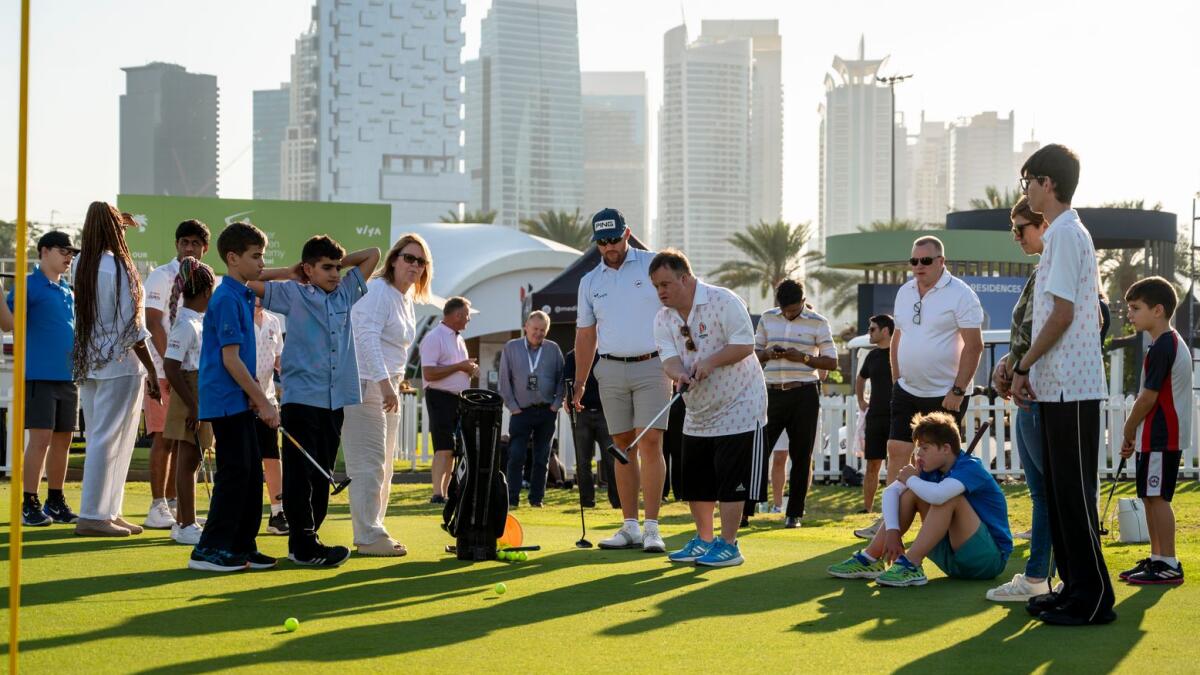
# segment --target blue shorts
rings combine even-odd
[[[996,578],[1004,571],[1008,557],[1001,552],[986,526],[981,522],[975,533],[955,551],[951,545],[949,536],[944,537],[929,554],[928,558],[949,577],[976,580],[988,580]]]

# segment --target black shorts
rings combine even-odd
[[[911,425],[913,417],[919,414],[926,414],[934,412],[946,412],[952,415],[959,426],[962,434],[962,421],[967,409],[968,398],[964,398],[958,412],[948,411],[941,406],[944,396],[930,397],[917,397],[904,390],[899,384],[895,384],[892,391],[890,426],[889,440],[903,441],[908,443],[912,443],[912,429]]]
[[[255,422],[259,448],[261,453],[262,459],[280,459],[280,435],[277,429],[272,429],[256,417]]]
[[[882,416],[867,416],[864,422],[864,438],[865,442],[864,457],[869,460],[887,460],[887,443],[891,424],[890,417]]]
[[[425,390],[425,403],[429,418],[429,427],[434,451],[456,450],[456,434],[459,424],[459,406],[460,396],[450,392],[428,387]]]
[[[1150,497],[1158,497],[1168,502],[1172,502],[1180,466],[1181,452],[1177,451],[1169,451],[1154,450],[1147,452],[1136,452],[1136,482],[1137,496],[1143,499]]]
[[[77,426],[79,399],[78,386],[73,382],[38,380],[29,380],[25,383],[26,400],[25,429],[49,429],[55,432],[68,432],[75,431]]]
[[[761,427],[759,430],[724,436],[704,437],[684,435],[680,461],[681,481],[677,497],[684,501],[716,502],[765,501],[767,473],[764,460],[764,435]]]

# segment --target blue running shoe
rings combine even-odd
[[[247,560],[244,556],[240,556],[227,551],[223,551],[215,549],[209,549],[196,546],[190,556],[188,567],[194,570],[218,572],[233,572],[245,570],[248,566]]]
[[[745,560],[740,553],[740,550],[736,541],[732,544],[727,544],[722,538],[718,537],[714,540],[713,546],[702,556],[696,559],[695,564],[701,566],[721,567],[741,565]]]
[[[706,542],[698,536],[688,541],[681,549],[668,555],[668,559],[672,562],[677,562],[692,563],[707,553],[713,545],[713,542]]]
[[[22,522],[23,526],[36,527],[50,526],[52,522],[52,518],[43,512],[42,504],[36,495],[32,495],[26,498],[22,508]]]
[[[67,524],[75,524],[80,517],[72,511],[68,504],[64,501],[54,501],[48,500],[42,509],[43,513],[56,523]]]

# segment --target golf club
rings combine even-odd
[[[1112,479],[1110,489],[1099,525],[1099,533],[1106,536],[1110,533],[1107,525],[1108,519],[1108,515],[1118,482],[1126,466],[1127,458],[1123,457],[1120,461],[1117,469]]]
[[[211,477],[210,470],[211,468],[208,461],[207,449],[202,446],[199,440],[198,432],[193,431],[193,440],[196,447],[201,453],[201,473],[204,480],[206,495],[211,504],[211,496],[210,483]]]
[[[622,464],[628,464],[629,460],[626,450],[635,447],[643,437],[663,415],[667,413],[678,399],[688,390],[688,382],[680,385],[678,391],[670,400],[665,407],[656,414],[652,419],[634,439],[625,450],[619,448],[613,443],[608,446],[607,451],[612,457]]]
[[[568,378],[565,382],[567,392],[566,393],[568,403],[566,407],[571,428],[573,441],[578,437],[576,430],[576,412],[572,403],[574,400],[574,381]],[[582,533],[581,534],[581,539],[576,542],[575,547],[581,549],[588,549],[594,546],[586,537],[586,525],[585,512],[582,495],[582,491],[580,491],[580,497],[579,501]],[[580,454],[576,447],[576,457],[579,458]],[[575,472],[578,478],[578,466]],[[588,460],[590,462],[590,456]]]
[[[309,454],[284,427],[279,426],[279,429],[284,435],[318,470],[329,482],[334,488],[330,495],[336,495],[343,491],[351,482],[351,478],[348,477],[340,483],[336,482],[332,475]]]
[[[542,550],[540,545],[522,545],[524,546],[508,547],[501,550],[515,552],[524,551],[529,552]],[[447,553],[457,553],[457,546],[454,544],[447,544],[443,550]]]

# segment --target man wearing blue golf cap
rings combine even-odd
[[[599,352],[595,373],[605,418],[615,445],[627,451],[629,464],[616,464],[616,482],[624,519],[623,527],[611,537],[598,543],[602,549],[639,548],[648,552],[665,553],[665,547],[657,522],[667,468],[662,451],[662,430],[666,429],[667,416],[651,421],[670,401],[670,386],[657,351],[653,328],[661,304],[648,276],[654,253],[629,246],[630,233],[623,216],[617,209],[604,208],[592,217],[593,239],[601,255],[602,263],[582,278],[579,285],[575,358],[577,378],[573,404],[578,411],[595,355]],[[645,533],[638,523],[638,485],[645,501]],[[650,427],[635,447],[629,447],[638,433]]]

